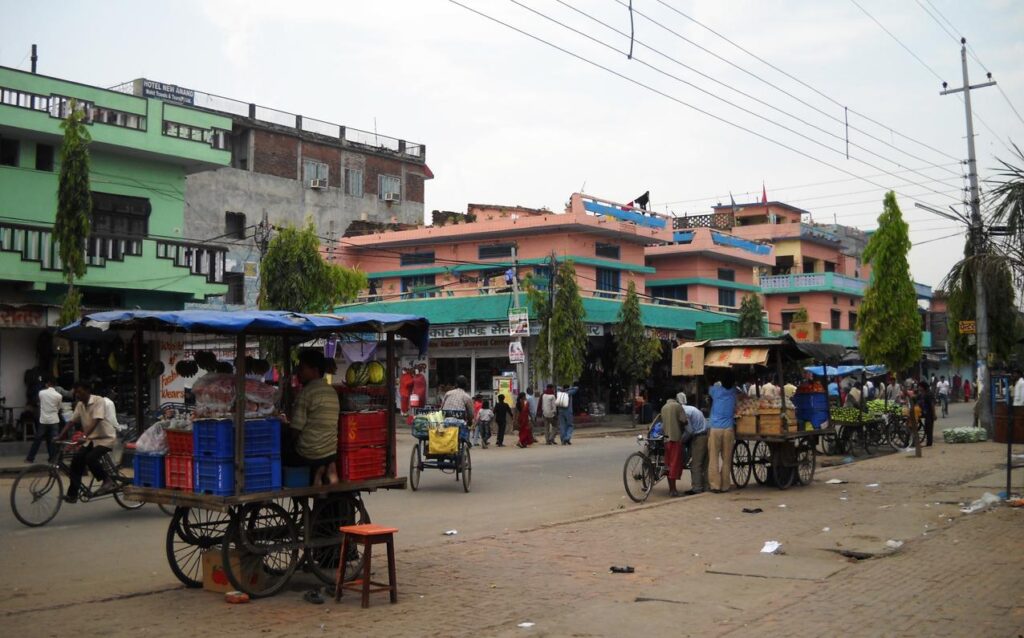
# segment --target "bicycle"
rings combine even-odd
[[[28,466],[19,473],[12,486],[10,494],[11,509],[18,521],[29,527],[44,526],[56,516],[64,502],[64,489],[62,477],[70,482],[70,458],[80,445],[80,441],[56,441],[61,450],[46,463]],[[98,482],[91,474],[81,482],[78,499],[82,502],[112,497],[119,506],[127,510],[140,509],[144,503],[129,501],[124,498],[123,488],[131,483],[131,478],[124,475],[114,463],[109,453],[103,457],[101,462],[115,486],[110,492],[98,492]]]
[[[637,443],[644,449],[633,453],[628,456],[623,469],[623,479],[626,492],[630,499],[638,503],[646,500],[655,486],[668,473],[664,458],[665,450],[665,441],[663,436],[650,437],[640,434],[637,438]]]

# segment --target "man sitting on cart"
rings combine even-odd
[[[460,375],[455,379],[456,387],[450,390],[444,394],[441,407],[442,411],[463,411],[465,414],[463,418],[468,424],[473,422],[475,412],[473,400],[469,393],[469,380],[464,376]]]
[[[289,465],[310,466],[312,485],[339,483],[336,465],[338,442],[338,421],[340,406],[337,392],[323,379],[326,367],[322,353],[316,350],[308,349],[300,352],[296,373],[303,387],[296,400],[290,422],[283,414],[282,421],[289,426],[291,445],[285,445],[285,463]]]

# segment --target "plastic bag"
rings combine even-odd
[[[149,427],[139,438],[136,443],[136,450],[140,452],[156,454],[166,454],[169,450],[165,432],[162,424],[158,423]]]
[[[196,398],[195,416],[205,418],[217,418],[231,416],[235,400],[236,378],[234,374],[210,373],[198,378],[193,385],[192,391]],[[245,379],[246,417],[250,418],[267,416],[273,414],[278,389],[257,379]]]

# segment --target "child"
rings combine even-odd
[[[494,413],[490,408],[489,400],[484,399],[481,403],[481,409],[477,412],[474,423],[473,444],[481,444],[484,449],[488,448],[491,431],[490,427],[494,417]]]

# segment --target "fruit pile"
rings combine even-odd
[[[830,410],[830,420],[842,422],[855,422],[860,421],[862,417],[859,409],[855,407],[832,407]],[[869,419],[870,415],[865,414],[863,418],[865,420]]]
[[[954,427],[943,431],[943,438],[946,443],[966,443],[983,442],[987,440],[988,436],[985,428],[963,427]]]
[[[887,413],[897,415],[903,414],[903,407],[892,401],[887,402],[879,399],[867,401],[867,408],[872,416],[880,416]]]
[[[351,364],[346,371],[345,376],[345,383],[351,387],[356,387],[370,385],[376,386],[383,385],[385,378],[385,368],[380,362],[374,361],[367,363],[355,362]]]
[[[779,397],[770,398],[764,397],[752,397],[742,396],[737,398],[735,413],[736,416],[745,416],[768,413],[779,413],[782,406],[782,399]],[[795,409],[790,399],[786,397],[786,409]]]

